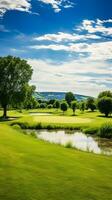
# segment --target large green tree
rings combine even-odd
[[[17,103],[17,101],[19,102],[23,101],[24,97],[26,97],[25,92],[26,85],[27,85],[31,78],[33,71],[31,67],[27,62],[26,60],[23,60],[17,57],[9,56],[5,57],[0,57],[0,100],[1,106],[2,106],[4,111],[3,113],[3,117],[7,118],[7,106],[10,105],[14,104],[15,100]]]
[[[110,97],[105,96],[101,98],[98,98],[98,100],[97,105],[100,112],[105,114],[106,117],[108,117],[108,115],[112,113],[112,98]]]

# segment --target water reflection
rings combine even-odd
[[[98,154],[101,154],[112,155],[112,146],[112,141],[104,139],[98,139],[94,137],[83,134],[85,133],[79,132],[70,132],[69,130],[69,135],[65,130],[55,131],[44,130],[35,131],[38,138],[49,142],[52,143],[58,144],[62,145],[66,147],[68,146],[72,148],[75,148],[79,150],[91,152]],[[108,143],[111,144],[111,145],[108,146]]]

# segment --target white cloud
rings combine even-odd
[[[70,62],[66,62],[61,65],[60,66],[55,64],[50,60],[44,60],[46,61],[35,59],[28,59],[28,63],[33,67],[34,71],[32,81],[32,83],[36,85],[37,86],[37,90],[42,91],[72,91],[76,93],[84,94],[88,95],[95,96],[101,91],[105,90],[109,90],[109,89],[106,85],[107,83],[111,83],[111,81],[108,77],[110,73],[109,67],[107,63],[105,63],[102,61],[95,63],[97,62],[91,62],[90,60],[86,60],[84,59],[76,61],[74,60]],[[92,73],[96,73],[96,77],[91,75]]]
[[[5,11],[11,10],[15,10],[27,12],[31,14],[39,15],[38,13],[34,12],[33,12],[29,9],[31,9],[31,4],[32,0],[0,0],[0,16],[2,16],[7,12]],[[62,6],[64,8],[70,8],[74,6],[74,3],[73,3],[68,0],[37,0],[37,2],[42,2],[42,3],[51,5],[54,11],[57,12],[61,11]]]
[[[40,2],[51,5],[55,12],[60,12],[62,7],[65,8],[69,8],[74,7],[74,3],[68,0],[39,0]]]
[[[89,55],[88,54],[89,59],[94,60],[104,60],[111,59],[112,57],[112,41],[106,41],[108,42],[90,43],[91,44],[83,43],[70,43],[66,45],[57,44],[43,45],[35,45],[29,46],[29,48],[38,50],[41,49],[45,49],[57,51],[64,51],[78,53],[88,53]]]
[[[30,0],[13,0],[15,1],[9,0],[1,0],[0,3],[0,16],[3,16],[7,10],[15,10],[29,12],[29,11],[31,7]]]
[[[108,23],[112,23],[112,19],[104,20],[102,20],[98,19],[94,21],[95,20],[86,20],[88,19],[84,20],[83,21],[81,25],[82,26],[79,26],[77,30],[81,31],[84,30],[88,31],[88,33],[94,33],[98,32],[105,35],[110,36],[112,36],[112,27],[106,27],[105,24]]]
[[[71,34],[69,33],[59,32],[55,34],[47,34],[37,37],[33,38],[33,40],[40,41],[45,41],[43,40],[48,41],[52,41],[56,42],[69,41],[85,40],[90,39],[100,39],[100,36],[98,36],[94,34],[90,35],[92,34],[83,35],[75,34],[76,33]]]

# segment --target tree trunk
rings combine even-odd
[[[105,117],[108,117],[108,113],[105,113]]]
[[[3,118],[7,118],[7,105],[4,105],[3,108]]]

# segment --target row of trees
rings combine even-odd
[[[108,117],[108,115],[112,113],[112,92],[110,91],[103,91],[105,92],[102,92],[98,95],[97,99],[93,98],[94,97],[89,97],[87,100],[83,101],[77,102],[73,93],[69,92],[70,93],[66,93],[65,98],[66,102],[63,103],[66,104],[66,111],[68,107],[68,106],[72,108],[74,114],[77,108],[81,110],[82,111],[84,111],[86,109],[88,110],[89,108],[92,112],[93,111],[97,109],[102,113],[105,114],[106,117]]]
[[[112,113],[112,93],[109,91],[104,91],[106,92],[101,92],[96,99],[92,97],[90,97],[85,100],[81,101],[77,101],[73,93],[71,92],[66,93],[65,98],[66,99],[61,100],[61,101],[53,99],[50,100],[46,102],[41,102],[40,100],[37,104],[37,107],[34,108],[46,108],[50,109],[53,108],[60,109],[64,112],[68,110],[68,108],[71,108],[73,110],[73,114],[75,114],[76,109],[80,109],[82,113],[83,112],[86,110],[91,110],[92,112],[97,109],[107,117],[108,117],[108,115]]]
[[[71,92],[66,93],[65,98],[63,101],[54,100],[50,100],[47,102],[38,102],[33,96],[35,90],[35,86],[31,86],[30,87],[29,82],[31,79],[33,71],[31,66],[28,64],[26,60],[23,60],[18,57],[9,56],[5,57],[0,57],[0,103],[4,111],[3,113],[3,117],[6,118],[7,116],[7,107],[12,106],[10,107],[17,108],[26,108],[24,109],[39,108],[60,108],[64,113],[69,107],[73,110],[73,114],[78,107],[82,112],[86,109],[91,109],[91,111],[93,111],[97,108],[98,108],[100,112],[105,114],[106,117],[110,114],[112,113],[112,93],[109,91],[107,91],[100,93],[97,99],[91,98],[91,97],[86,100],[88,101],[84,101],[78,102],[77,101],[73,93]]]

